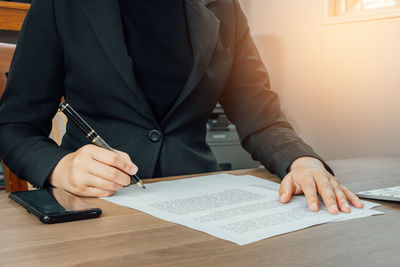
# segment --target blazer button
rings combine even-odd
[[[151,130],[148,135],[149,139],[153,142],[156,143],[160,141],[161,139],[161,133],[157,130]]]

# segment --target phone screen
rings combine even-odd
[[[101,209],[94,207],[80,198],[58,188],[47,188],[45,189],[16,192],[10,193],[9,198],[13,200],[25,208],[29,212],[35,215],[44,223],[53,223],[85,219],[99,217],[101,214]]]

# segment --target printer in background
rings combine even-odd
[[[0,163],[0,190],[5,190],[4,174],[2,169],[2,165]]]
[[[244,150],[240,143],[239,137],[235,127],[232,123],[231,124],[219,103],[213,111],[207,125],[207,132],[206,139],[217,160],[220,170],[232,170],[241,169],[256,168],[262,165],[258,162],[253,160],[248,152]]]

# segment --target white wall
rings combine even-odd
[[[327,159],[400,154],[400,58],[400,18],[327,26],[322,26],[322,0],[242,0],[242,5],[248,17],[252,32],[271,77],[272,87],[280,95],[283,109],[298,133],[322,155]]]

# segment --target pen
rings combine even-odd
[[[107,150],[115,152],[118,156],[118,154],[115,149],[114,149],[107,144],[83,119],[68,103],[64,102],[59,105],[59,109],[66,115],[68,119],[75,123],[78,128],[82,130],[86,137],[87,138],[94,144]],[[137,175],[130,175],[131,181],[133,183],[142,188],[146,188],[143,183]]]

